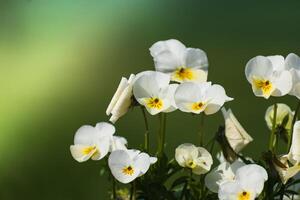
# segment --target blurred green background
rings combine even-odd
[[[300,54],[300,20],[300,1],[272,1],[268,2],[256,1],[152,1],[70,1],[66,0],[54,1],[32,1],[1,1],[0,6],[0,194],[0,200],[23,199],[67,200],[86,199],[92,200],[107,199],[108,183],[106,177],[99,177],[99,162],[88,162],[80,164],[73,160],[69,151],[69,145],[73,143],[73,134],[83,124],[94,124],[100,121],[108,121],[105,111],[122,75],[128,77],[130,73],[135,73],[145,70],[153,69],[153,62],[148,49],[154,42],[171,38],[178,39],[188,46],[200,48],[207,52],[210,64],[209,69],[209,79],[224,86],[228,95],[236,99],[228,104],[247,131],[253,136],[255,141],[244,150],[245,154],[259,159],[261,151],[267,149],[268,130],[264,122],[264,113],[267,107],[275,102],[285,102],[294,108],[297,100],[293,97],[273,98],[266,100],[254,96],[244,76],[244,68],[247,61],[257,55],[287,54],[293,52]],[[199,117],[181,113],[177,111],[168,115],[167,136],[167,150],[172,158],[176,146],[184,142],[195,142],[200,121]],[[117,122],[117,134],[128,138],[130,147],[138,147],[143,139],[143,123],[140,110],[136,109]],[[208,141],[217,129],[218,125],[223,123],[223,117],[219,113],[205,118],[205,137]],[[157,115],[151,118],[151,131],[153,135],[157,129]]]

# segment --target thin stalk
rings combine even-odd
[[[114,177],[112,177],[112,188],[113,200],[116,200],[116,182]]]
[[[198,134],[199,136],[199,142],[200,146],[203,146],[204,134],[204,116],[205,118],[204,113],[199,114],[201,115],[200,118],[201,116],[200,122],[200,126]]]
[[[158,139],[159,137],[158,155],[161,156],[162,156],[164,152],[165,139],[166,121],[166,114],[164,113],[160,113],[159,117],[160,119],[160,125]]]
[[[142,112],[144,120],[145,126],[144,142],[144,147],[146,152],[149,152],[149,126],[146,114],[145,108],[143,107],[141,107]]]
[[[135,181],[132,182],[131,191],[130,200],[136,200],[136,185]]]
[[[295,111],[292,122],[290,129],[290,133],[288,139],[288,140],[287,152],[289,152],[291,144],[293,133],[293,128],[295,123],[297,119],[297,115],[298,115],[300,108],[300,101],[299,99],[295,110]]]
[[[275,136],[276,125],[277,109],[277,105],[275,102],[274,107],[273,119],[272,126],[272,130],[270,135],[269,146],[269,150],[273,152],[274,152],[274,147],[276,142],[275,139],[276,139]]]

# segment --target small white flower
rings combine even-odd
[[[173,39],[157,42],[150,47],[150,52],[154,60],[156,70],[162,72],[170,74],[172,81],[181,82],[191,81],[194,82],[206,82],[207,78],[207,74],[208,62],[206,54],[203,50],[199,49],[191,48],[186,48],[180,41]]]
[[[215,193],[218,193],[219,187],[222,184],[229,181],[234,181],[235,179],[236,170],[246,165],[242,162],[243,161],[237,160],[231,164],[227,162],[222,162],[218,167],[214,168],[211,172],[206,175],[205,180],[205,184],[207,188],[211,191]]]
[[[268,176],[266,170],[260,166],[255,164],[250,164],[241,167],[236,170],[235,177],[233,181],[231,180],[223,183],[219,185],[219,187],[218,196],[220,200],[254,200],[262,191],[264,186],[264,182],[268,179]]]
[[[292,79],[293,85],[292,89],[289,94],[296,96],[299,100],[300,98],[300,57],[297,55],[293,53],[290,53],[287,57],[285,61],[285,68],[290,71],[292,75]]]
[[[239,152],[249,143],[254,140],[252,138],[249,134],[248,134],[238,121],[232,112],[231,109],[225,110],[227,109],[223,108],[221,110],[223,114],[225,121],[225,135],[227,139],[227,140],[234,151],[238,153]]]
[[[175,111],[176,107],[174,99],[174,93],[178,85],[176,84],[169,84],[170,80],[170,76],[160,72],[150,72],[141,76],[134,82],[133,89],[133,93],[136,99],[140,104],[144,106],[151,115],[157,114],[161,112],[170,112]]]
[[[135,74],[131,74],[128,80],[125,78],[123,76],[116,91],[112,98],[110,103],[108,107],[107,108],[106,113],[108,116],[111,115],[110,120],[113,124],[114,123],[121,117],[125,114],[126,114],[130,107],[132,103],[132,85],[135,78]]]
[[[70,145],[70,150],[73,157],[76,161],[81,162],[87,161],[90,157],[93,160],[99,160],[106,156],[109,151],[111,142],[111,138],[112,138],[115,131],[115,130],[114,126],[110,124],[105,122],[100,122],[102,123],[98,123],[95,127],[89,125],[85,125],[79,128],[75,134],[74,139],[74,145]]]
[[[289,93],[292,87],[292,77],[290,72],[285,69],[284,61],[284,57],[280,56],[257,56],[248,61],[245,70],[245,74],[248,81],[252,86],[253,91],[256,96],[263,97],[267,99],[271,96],[283,96]]]
[[[289,106],[285,105],[287,104],[278,103],[277,105],[276,122],[276,126],[278,126],[282,125],[283,121],[287,116],[288,118],[288,120],[284,127],[286,130],[290,130],[291,129],[291,125],[294,113],[292,111]],[[265,114],[265,120],[269,129],[272,130],[273,123],[274,109],[274,105],[273,105],[269,107],[268,108]]]
[[[197,147],[192,144],[186,143],[178,146],[175,151],[175,158],[179,165],[182,167],[191,168],[192,172],[198,175],[207,173],[210,169],[213,162],[212,158],[210,154],[205,148],[201,147]]]
[[[108,160],[108,164],[112,174],[119,182],[124,183],[128,183],[141,176],[145,174],[148,170],[151,164],[154,164],[157,160],[157,158],[153,157],[151,157],[147,154],[141,152],[137,150],[116,150],[111,153]]]
[[[203,112],[208,115],[216,113],[223,105],[225,102],[233,100],[233,99],[227,96],[224,89],[221,85],[216,84],[212,85],[211,82],[201,83],[195,83],[187,82],[179,85],[175,93],[175,101],[178,108],[179,109],[184,112],[189,112],[197,114]]]

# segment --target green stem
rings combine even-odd
[[[113,200],[116,200],[116,182],[114,177],[112,177],[112,186],[113,196]]]
[[[141,107],[142,112],[144,120],[145,126],[144,142],[144,147],[146,152],[149,152],[149,126],[146,114],[145,108],[143,107]]]
[[[166,114],[164,113],[160,113],[159,117],[160,119],[160,123],[159,134],[158,136],[159,140],[158,155],[161,156],[163,155],[164,151],[165,140],[166,120]]]
[[[298,115],[300,108],[300,101],[299,99],[295,110],[295,111],[292,122],[290,129],[290,133],[288,139],[288,140],[287,152],[289,152],[291,144],[293,133],[293,128],[295,123],[297,119],[297,115]]]
[[[131,191],[130,200],[136,200],[136,184],[134,180],[132,183]]]
[[[270,135],[269,146],[269,150],[273,152],[274,152],[274,148],[276,143],[275,138],[276,140],[275,135],[276,125],[277,109],[277,105],[275,102],[274,107],[273,111],[274,109],[273,119],[272,126],[272,130]]]
[[[200,126],[198,134],[199,136],[199,140],[200,146],[203,146],[204,134],[204,116],[205,118],[204,113],[199,114],[201,115],[200,118],[201,116],[200,122]]]

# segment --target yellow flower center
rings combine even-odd
[[[151,108],[154,108],[160,110],[163,106],[163,101],[158,98],[150,98],[146,100],[146,105]]]
[[[187,167],[192,169],[196,167],[197,166],[195,162],[192,160],[188,160],[187,159],[186,164]]]
[[[203,109],[205,105],[205,103],[201,102],[195,102],[197,103],[193,103],[192,106],[192,110],[196,111],[203,110]]]
[[[129,176],[133,175],[134,171],[134,169],[130,166],[126,166],[128,167],[123,168],[122,172],[126,175],[131,175]]]
[[[250,200],[250,193],[245,191],[244,191],[238,194],[238,200]]]
[[[268,80],[254,79],[253,80],[254,84],[256,88],[261,89],[264,95],[270,95],[272,91],[273,87],[272,83]]]
[[[194,75],[194,74],[191,68],[187,68],[182,66],[183,67],[180,67],[174,72],[172,76],[172,80],[182,80],[180,81],[189,80],[193,80],[195,78]]]
[[[94,146],[89,146],[91,147],[87,147],[82,150],[82,152],[84,155],[88,155],[89,154],[97,148]]]

